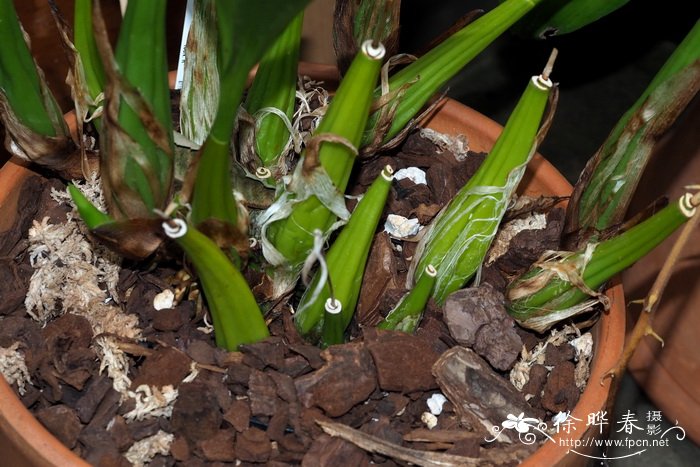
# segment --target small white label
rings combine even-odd
[[[188,0],[187,2],[181,40],[179,57],[175,85],[175,89],[180,90],[182,86],[184,78],[184,74],[185,54],[188,35],[192,24],[194,4],[194,0]]]

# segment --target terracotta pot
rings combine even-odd
[[[58,465],[86,465],[47,431],[24,407],[4,379],[0,377],[0,450],[3,454],[3,460],[11,465],[35,466]],[[599,383],[603,374],[614,365],[622,350],[625,324],[623,293],[621,286],[617,285],[608,293],[613,307],[609,313],[603,315],[594,328],[595,353],[591,368],[591,380],[571,415],[583,421],[576,423],[576,430],[565,439],[576,439],[595,434],[587,432],[587,415],[604,409],[609,393],[609,382]],[[428,126],[435,130],[452,135],[463,134],[467,136],[471,149],[477,151],[488,151],[503,128],[477,112],[449,99],[427,122]],[[541,194],[566,195],[571,192],[572,187],[560,173],[540,155],[535,155],[518,190],[526,194]],[[12,161],[0,170],[0,211],[13,213],[21,183],[31,172]],[[557,444],[548,442],[539,449],[524,464],[533,466],[582,464],[585,458],[573,454],[567,455],[568,447],[558,445],[558,438],[554,437]],[[0,215],[0,231],[5,230],[12,220],[10,214]],[[331,70],[325,70],[327,78],[334,76]],[[604,343],[605,349],[599,348],[599,343]]]
[[[691,439],[700,445],[700,354],[697,349],[698,335],[700,327],[700,230],[696,229],[682,254],[660,303],[652,324],[656,333],[664,339],[664,346],[650,336],[642,340],[629,366],[630,373],[670,423],[677,421]],[[685,186],[698,184],[700,171],[700,135],[697,124],[700,119],[700,100],[695,98],[695,103],[685,112],[683,117],[656,149],[640,183],[644,190],[639,190],[630,206],[630,214],[638,211],[660,196],[668,196],[672,201],[686,191]],[[628,300],[637,300],[645,297],[679,233],[679,231],[622,275]],[[629,327],[633,326],[641,307],[632,305],[629,310]]]

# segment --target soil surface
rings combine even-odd
[[[514,464],[530,453],[525,445],[489,443],[484,421],[500,426],[509,412],[544,419],[573,408],[581,391],[576,385],[577,355],[567,342],[546,346],[545,361],[533,365],[523,391],[518,391],[507,378],[524,348],[529,352],[551,335],[536,335],[519,328],[504,310],[504,284],[526,268],[545,251],[558,249],[563,211],[546,203],[547,228],[517,233],[508,251],[483,270],[481,287],[466,289],[451,296],[443,308],[430,303],[416,335],[376,330],[374,326],[402,296],[408,268],[417,240],[393,238],[383,230],[383,218],[374,242],[349,343],[322,349],[305,342],[294,330],[289,303],[276,304],[268,314],[272,337],[232,354],[217,348],[205,322],[206,309],[191,286],[173,307],[155,310],[153,298],[164,290],[179,288],[177,254],[156,270],[149,264],[124,263],[117,288],[122,309],[138,316],[143,339],[118,341],[128,358],[130,391],[158,400],[178,391],[168,416],[134,416],[135,398],[122,399],[106,371],[101,371],[92,328],[86,317],[66,313],[42,325],[27,315],[23,302],[33,270],[26,249],[26,234],[34,219],[49,217],[51,223],[62,223],[69,208],[57,205],[49,196],[50,188],[62,189],[62,182],[35,176],[22,187],[19,223],[0,237],[0,347],[7,348],[18,342],[31,379],[20,399],[63,444],[96,466],[130,465],[124,454],[138,442],[162,433],[172,434],[169,454],[152,455],[151,465],[368,465],[409,465],[400,455],[373,453],[357,446],[356,437],[419,451],[428,460],[444,455],[478,458],[494,464]],[[385,215],[396,214],[427,224],[475,171],[485,155],[470,154],[462,160],[414,132],[397,154],[364,161],[355,175],[351,194],[361,194],[387,163],[395,169],[418,167],[425,171],[427,184],[417,184],[408,179],[394,181]],[[455,375],[453,361],[468,361],[483,368],[471,392],[463,387],[464,373]],[[326,434],[323,429],[336,423],[355,429],[346,440]],[[441,410],[431,415],[427,400],[438,393],[448,397]],[[487,408],[490,393],[507,401],[506,409]],[[468,404],[482,405],[482,410],[469,413]]]

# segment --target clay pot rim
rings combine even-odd
[[[616,281],[607,293],[611,303],[611,309],[603,315],[593,329],[595,346],[589,382],[571,414],[575,419],[575,435],[564,433],[554,436],[555,443],[547,442],[524,461],[523,465],[532,466],[579,463],[586,459],[572,454],[567,457],[569,447],[558,445],[559,439],[579,439],[589,431],[586,424],[588,415],[605,409],[612,381],[602,379],[603,375],[616,364],[622,353],[625,333],[625,301],[621,283]],[[39,465],[57,465],[85,466],[89,465],[66,447],[45,428],[24,406],[4,379],[0,377],[0,446],[14,447],[22,458]],[[461,132],[473,140],[469,143],[475,151],[483,151],[487,142],[495,140],[502,130],[500,125],[474,110],[452,99],[447,99],[441,106],[438,112],[425,120],[435,130],[454,135]],[[567,195],[573,190],[568,181],[548,162],[539,154],[535,154],[518,191],[530,194],[534,192],[533,184],[539,183],[552,194]],[[32,172],[16,159],[12,159],[0,169],[0,211],[15,206],[19,191],[14,189]],[[334,67],[327,66],[316,69],[314,64],[306,64],[300,68],[300,73],[331,81],[338,78]],[[605,347],[602,351],[598,342],[605,342]],[[32,443],[24,443],[21,439],[31,439]],[[4,228],[0,222],[0,232]]]

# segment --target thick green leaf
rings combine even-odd
[[[567,213],[567,232],[574,232],[580,229],[590,229],[603,230],[623,220],[629,204],[655,145],[700,89],[700,21],[698,21],[662,67],[642,94],[627,112],[622,116],[596,154],[589,160],[576,185]]]
[[[39,73],[24,36],[24,32],[19,22],[12,0],[0,0],[0,39],[3,45],[0,55],[0,90],[20,122],[38,134],[51,137],[61,135],[62,114],[59,108]]]
[[[3,45],[0,54],[0,120],[4,124],[6,133],[5,146],[9,152],[27,161],[31,161],[52,169],[67,178],[76,178],[81,176],[80,153],[76,149],[63,118],[63,114],[46,83],[41,72],[32,57],[21,26],[11,0],[0,0],[0,40]]]
[[[609,279],[633,264],[669,236],[692,216],[700,202],[698,195],[686,194],[681,198],[629,230],[611,239],[598,243],[590,243],[575,253],[558,252],[557,256],[545,261],[539,261],[525,274],[508,286],[506,297],[509,301],[508,311],[522,326],[542,332],[558,322],[587,310],[599,300],[605,300],[596,290]]]
[[[196,225],[212,218],[235,226],[237,222],[237,209],[229,177],[223,177],[219,174],[229,174],[231,161],[227,150],[231,136],[249,72],[292,19],[308,4],[309,0],[264,0],[253,2],[242,0],[216,0],[216,9],[218,29],[220,90],[218,109],[209,135],[202,148],[194,187],[191,218]]]
[[[532,78],[508,120],[503,130],[486,159],[474,175],[433,221],[419,243],[411,267],[415,273],[415,282],[419,281],[429,264],[437,268],[437,277],[433,294],[438,303],[443,303],[449,294],[463,286],[478,270],[496,233],[509,201],[525,171],[526,165],[536,150],[536,138],[552,85],[550,79],[541,76]]]
[[[103,62],[108,83],[105,89],[105,109],[100,141],[102,183],[110,214],[116,218],[145,218],[154,216],[153,209],[163,209],[169,200],[173,171],[173,137],[168,83],[165,28],[166,0],[154,0],[146,2],[130,2],[125,15],[114,57],[106,32],[99,3],[94,3],[95,38]]]
[[[524,33],[541,38],[573,32],[592,23],[625,5],[630,0],[546,0],[521,20],[515,27],[520,34]]]

